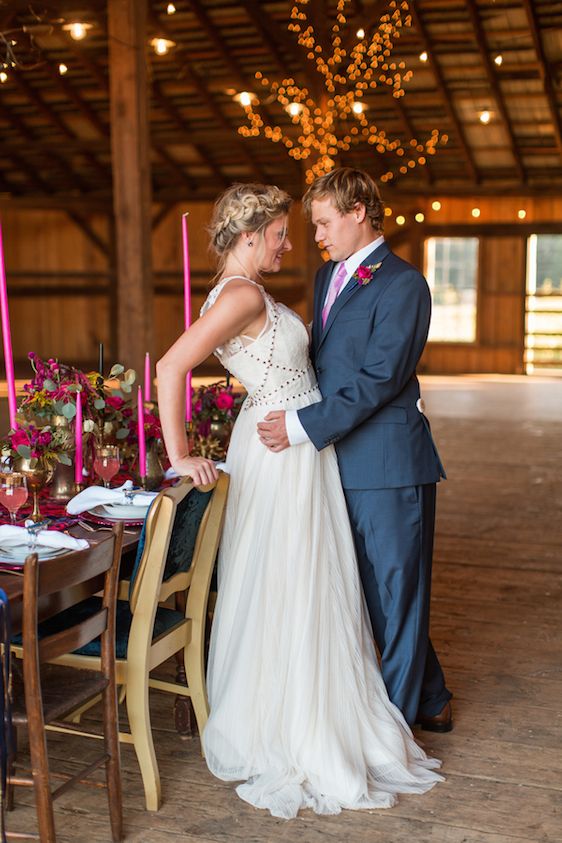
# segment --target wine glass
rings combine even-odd
[[[103,445],[96,448],[93,468],[95,472],[103,481],[105,488],[110,488],[110,480],[118,473],[120,466],[120,460],[119,447],[115,445]]]
[[[8,472],[4,471],[0,473],[0,503],[8,510],[10,517],[10,524],[16,525],[16,514],[23,504],[27,501],[28,495],[27,479],[24,474],[17,472]]]

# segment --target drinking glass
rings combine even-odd
[[[93,468],[95,472],[103,481],[105,488],[110,488],[110,480],[118,473],[120,466],[120,460],[119,447],[115,445],[103,445],[96,448]]]
[[[0,472],[0,503],[8,510],[10,517],[10,521],[12,525],[16,525],[16,514],[22,505],[27,501],[28,495],[27,479],[24,474],[17,472]]]

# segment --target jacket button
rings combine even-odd
[[[416,402],[416,406],[417,410],[421,413],[425,413],[425,403],[423,399],[419,398]]]

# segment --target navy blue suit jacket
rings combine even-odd
[[[343,486],[350,489],[392,488],[437,482],[445,473],[430,433],[428,421],[416,407],[420,392],[415,370],[427,339],[431,310],[431,298],[427,282],[417,269],[393,253],[387,243],[383,243],[363,261],[363,267],[381,262],[368,284],[361,286],[355,278],[349,280],[332,307],[323,330],[321,312],[335,264],[330,261],[318,271],[315,281],[315,300],[311,354],[323,400],[298,411],[299,420],[317,449],[335,443]]]

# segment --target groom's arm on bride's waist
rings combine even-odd
[[[318,450],[343,438],[399,395],[413,376],[427,340],[431,310],[431,298],[427,282],[418,271],[412,268],[392,280],[377,303],[372,331],[365,345],[363,364],[333,393],[325,395],[321,401],[297,411],[299,421]],[[344,324],[348,330],[353,331],[353,321]],[[321,364],[322,350],[317,356],[317,365]],[[331,330],[336,332],[339,327],[336,320]],[[361,295],[360,289],[355,295]]]

